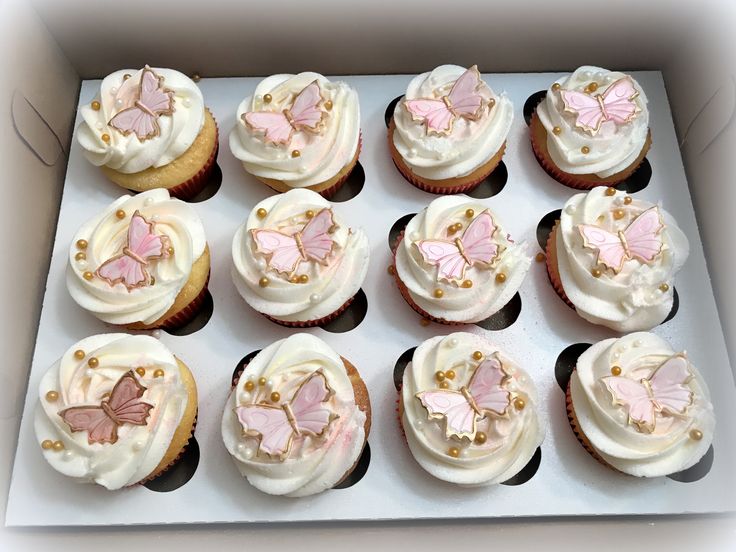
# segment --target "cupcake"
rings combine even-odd
[[[360,150],[360,111],[357,92],[345,82],[331,82],[318,73],[305,72],[295,75],[273,75],[260,82],[253,95],[244,99],[238,107],[235,126],[230,135],[230,145],[233,155],[241,160],[246,171],[276,191],[283,192],[296,188],[307,188],[330,198],[347,179],[357,162]]]
[[[608,339],[595,344],[580,356],[568,384],[566,400],[569,421],[579,441],[598,461],[615,470],[638,477],[657,477],[675,473],[693,466],[705,455],[713,439],[715,419],[708,389],[702,377],[684,352],[675,352],[666,341],[651,333],[639,332],[619,338]]]
[[[173,465],[181,455],[194,431],[197,414],[197,391],[194,379],[188,367],[154,337],[116,333],[96,335],[84,339],[69,349],[42,377],[39,388],[39,404],[35,412],[35,431],[43,456],[54,469],[78,482],[97,483],[110,491],[152,480]]]
[[[447,324],[475,323],[485,319],[502,309],[519,289],[531,263],[531,258],[526,256],[526,244],[516,244],[502,228],[496,216],[480,202],[465,196],[448,196],[435,199],[427,208],[410,220],[394,249],[395,277],[401,294],[411,307],[421,315],[436,322]]]
[[[530,127],[533,150],[539,162],[548,174],[563,184],[577,189],[588,189],[598,186],[613,186],[630,177],[642,162],[651,144],[646,96],[637,82],[630,76],[620,72],[613,72],[597,67],[583,66],[570,75],[562,78],[552,84],[545,97],[536,108]]]
[[[454,65],[442,65],[429,72],[417,76],[410,83],[402,100],[398,102],[389,125],[388,140],[393,161],[400,172],[411,183],[422,190],[439,194],[452,194],[466,192],[474,188],[492,172],[500,162],[506,146],[506,138],[513,120],[513,106],[505,94],[497,95],[481,78],[476,65],[468,69]]]
[[[113,182],[134,192],[141,192],[155,188],[166,188],[172,196],[189,200],[203,189],[215,161],[218,148],[218,132],[215,120],[204,104],[202,93],[193,81],[176,70],[145,67],[140,70],[120,70],[108,76],[102,81],[99,93],[91,102],[82,106],[80,111],[83,121],[77,129],[77,138],[84,154],[91,163],[102,168],[103,173]]]
[[[674,299],[674,276],[686,261],[689,251],[688,241],[671,216],[659,206],[625,194],[612,188],[595,188],[589,192],[573,196],[565,205],[547,243],[547,268],[550,279],[558,295],[584,319],[623,333],[650,329],[664,322],[672,308]]]
[[[322,325],[334,319],[347,308],[360,288],[367,271],[369,256],[368,238],[362,230],[349,227],[333,210],[331,204],[317,193],[306,189],[296,189],[283,194],[270,197],[257,204],[235,234],[232,245],[233,267],[232,276],[236,287],[243,298],[251,307],[273,321],[286,326],[305,327]]]
[[[428,339],[417,348],[403,375],[399,404],[399,417],[410,451],[421,467],[438,479],[465,486],[478,486],[504,482],[514,476],[527,464],[543,441],[544,431],[536,411],[537,391],[529,376],[512,360],[483,338],[473,334],[462,332]]]
[[[371,426],[371,410],[367,388],[354,366],[335,352],[318,337],[302,333],[276,342],[263,349],[248,363],[234,381],[222,418],[222,438],[240,473],[256,488],[267,494],[294,497],[312,495],[334,487],[352,472],[362,453]]]
[[[126,195],[119,198],[104,210],[84,224],[77,232],[70,247],[67,275],[67,288],[78,305],[104,322],[130,329],[176,328],[191,320],[205,301],[210,268],[210,257],[202,223],[193,207],[183,201],[170,198],[167,190],[155,189],[133,196]]]

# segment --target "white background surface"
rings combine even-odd
[[[654,146],[648,156],[654,170],[650,185],[637,195],[653,201],[661,200],[691,240],[691,256],[676,281],[681,303],[676,319],[654,330],[678,349],[686,348],[711,388],[718,419],[715,462],[710,474],[698,483],[683,484],[665,478],[643,481],[621,476],[597,464],[577,443],[566,421],[563,394],[554,379],[554,361],[561,350],[571,343],[596,341],[614,334],[583,322],[559,300],[546,279],[543,264],[535,263],[521,290],[523,313],[511,329],[492,333],[470,325],[471,331],[484,333],[523,364],[537,383],[541,398],[540,409],[549,424],[540,469],[532,480],[521,486],[463,490],[433,480],[414,463],[397,428],[392,368],[400,353],[433,335],[450,333],[451,328],[434,324],[426,328],[400,297],[385,269],[390,262],[386,236],[395,219],[423,208],[434,196],[412,188],[396,171],[387,152],[383,113],[388,102],[403,92],[410,76],[345,78],[358,89],[361,102],[363,141],[361,161],[367,175],[364,189],[354,200],[334,206],[344,219],[367,230],[372,248],[371,269],[363,287],[368,297],[368,316],[358,328],[343,335],[312,329],[358,367],[371,392],[374,414],[371,442],[372,461],[366,477],[354,487],[296,501],[268,497],[255,491],[238,475],[220,441],[219,422],[232,371],[242,356],[292,332],[255,315],[239,297],[230,279],[230,241],[235,230],[255,204],[271,192],[245,173],[226,145],[238,102],[252,91],[259,79],[205,79],[200,82],[206,102],[219,122],[221,147],[218,159],[224,183],[216,196],[196,206],[204,222],[213,257],[210,287],[215,303],[214,317],[202,331],[182,338],[163,334],[162,340],[193,369],[200,388],[200,415],[196,434],[202,452],[198,471],[190,482],[173,493],[154,493],[142,487],[114,494],[93,486],[76,486],[46,466],[39,452],[29,415],[24,417],[7,515],[9,525],[51,525],[327,519],[453,518],[571,514],[701,512],[733,509],[733,450],[726,436],[734,434],[734,391],[664,90],[659,73],[634,73],[649,97]],[[76,143],[72,149],[26,407],[28,413],[35,405],[39,375],[68,347],[85,336],[110,329],[78,308],[67,294],[63,278],[70,239],[80,224],[118,196],[121,192],[83,159]],[[561,206],[574,191],[550,180],[533,158],[522,113],[523,103],[530,94],[546,87],[556,74],[485,76],[494,90],[508,92],[515,106],[515,119],[504,160],[509,170],[509,182],[500,194],[485,201],[516,241],[527,241],[532,255],[538,251],[535,234],[538,219]],[[90,101],[99,82],[84,82],[80,100]]]

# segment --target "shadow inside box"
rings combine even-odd
[[[329,201],[334,202],[346,202],[356,197],[363,189],[365,181],[365,171],[360,161],[357,161],[355,166],[350,173],[346,180],[334,194],[328,197]]]
[[[175,461],[175,463],[154,479],[143,484],[144,487],[152,491],[159,492],[170,492],[180,488],[190,481],[196,472],[199,464],[200,454],[200,448],[194,435],[189,440],[185,449]]]
[[[214,310],[214,302],[211,294],[208,289],[205,294],[204,300],[202,305],[194,316],[186,323],[178,327],[164,330],[169,334],[177,336],[185,336],[190,335],[204,328],[212,317]]]

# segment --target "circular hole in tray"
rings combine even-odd
[[[368,469],[370,463],[371,455],[369,443],[366,440],[366,442],[361,455],[357,463],[351,472],[343,480],[332,488],[338,490],[342,489],[346,489],[355,485],[364,477]]]
[[[401,233],[406,227],[409,222],[417,213],[412,213],[403,216],[400,218],[392,225],[388,235],[388,239],[389,249],[393,251],[397,243],[398,238]]]
[[[546,251],[547,242],[550,234],[554,226],[561,216],[561,209],[558,209],[547,214],[540,220],[537,226],[536,235],[539,246],[544,251]]]
[[[186,200],[195,203],[206,201],[214,196],[219,190],[222,184],[222,172],[217,162],[216,161],[209,175],[205,187],[197,194],[193,197]]]
[[[412,347],[400,355],[395,364],[393,372],[393,378],[395,387],[397,391],[400,391],[402,384],[404,371],[409,362],[411,362],[416,347]]]
[[[486,319],[475,323],[479,327],[492,331],[497,331],[505,329],[511,326],[518,318],[520,314],[522,306],[522,301],[518,291],[507,304],[503,308]]]
[[[508,480],[501,483],[501,484],[509,486],[517,486],[525,483],[532,479],[537,472],[541,463],[542,452],[541,447],[538,447],[532,457],[522,470]]]
[[[667,475],[668,478],[683,483],[690,483],[695,482],[705,477],[709,472],[712,466],[714,458],[714,447],[711,445],[706,453],[698,463],[687,469],[673,474]]]
[[[152,480],[143,484],[147,489],[157,492],[171,492],[183,486],[192,478],[196,471],[199,463],[200,455],[200,449],[196,439],[193,435],[188,442],[186,448],[174,465],[170,467],[159,476]]]
[[[248,354],[241,359],[236,366],[234,370],[232,376],[232,380],[234,386],[241,375],[240,374],[245,368],[249,363],[261,350],[259,349]]]
[[[495,169],[476,187],[465,193],[469,196],[478,199],[484,199],[492,197],[501,192],[505,186],[508,180],[508,171],[505,164],[502,160]]]
[[[367,298],[363,290],[359,289],[350,305],[335,319],[322,326],[323,329],[332,333],[343,333],[354,329],[362,322],[366,315],[368,306]]]
[[[346,180],[338,190],[332,195],[328,199],[333,202],[344,202],[354,198],[360,193],[363,188],[365,180],[365,172],[362,164],[358,161]]]
[[[401,95],[393,99],[388,105],[385,111],[384,118],[386,127],[388,128],[392,119],[397,103],[405,96]]]
[[[677,313],[679,309],[679,295],[676,288],[673,288],[673,303],[672,308],[666,319],[661,323],[663,324],[673,319]]]
[[[555,364],[555,378],[562,391],[566,392],[570,377],[577,363],[579,356],[592,346],[588,343],[577,343],[569,346],[562,351],[558,357]]]
[[[524,104],[523,109],[523,113],[524,119],[527,125],[530,125],[533,114],[538,104],[545,98],[547,94],[547,90],[541,90],[534,93],[528,97]]]
[[[634,172],[634,173],[625,180],[616,185],[615,188],[621,191],[624,191],[630,194],[640,191],[647,187],[652,177],[652,168],[650,163],[646,157],[645,157],[639,167]]]
[[[214,310],[214,302],[209,290],[207,290],[204,299],[203,304],[199,310],[191,320],[182,326],[172,329],[166,329],[166,332],[172,335],[181,336],[186,336],[196,332],[205,327],[211,318]]]

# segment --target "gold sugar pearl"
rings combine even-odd
[[[259,208],[258,210],[257,208],[256,214],[259,219],[262,219],[266,217],[268,213],[267,214],[267,210],[263,208]]]
[[[270,283],[270,282],[269,278],[265,277],[261,277],[259,281],[259,286],[263,288],[267,287]]]
[[[447,231],[448,234],[452,234],[456,232],[456,229],[454,224],[448,226]]]
[[[620,376],[622,372],[622,371],[621,367],[617,366],[612,366],[610,370],[611,374],[614,376]]]
[[[272,100],[272,95],[267,93],[263,97],[263,102],[266,103],[270,103]]]
[[[99,362],[98,358],[94,357],[90,357],[87,362],[88,366],[91,368],[96,368],[99,366]]]
[[[106,399],[110,397],[110,392],[105,392],[101,397],[102,399]]]
[[[124,219],[126,214],[124,210],[120,209],[115,212],[115,214],[116,218],[120,219]]]
[[[540,263],[545,261],[546,260],[546,256],[545,253],[541,252],[538,252],[536,255],[535,260]]]
[[[518,410],[522,410],[524,409],[526,405],[525,401],[522,398],[518,397],[514,400],[514,407]]]
[[[625,205],[629,205],[633,202],[633,198],[630,196],[626,196],[623,200],[623,201]]]
[[[581,147],[581,152],[584,154],[588,154],[590,151],[590,147],[586,145]]]
[[[52,402],[58,400],[59,396],[58,392],[53,390],[47,392],[45,396],[47,401]]]
[[[325,109],[328,111],[332,110],[333,106],[333,102],[331,100],[327,100],[324,104]]]
[[[313,210],[307,210],[305,213],[305,217],[308,219],[312,219],[313,218],[315,214]]]
[[[87,241],[83,239],[79,239],[76,243],[76,247],[79,249],[84,250],[88,247],[88,243]]]
[[[84,351],[80,349],[81,350],[76,350],[74,353],[74,357],[79,360],[83,359],[86,355]]]
[[[441,382],[445,380],[446,376],[445,372],[441,371],[437,371],[435,374],[435,379],[439,382]]]
[[[482,359],[483,359],[484,354],[480,351],[474,351],[472,354],[473,359],[478,361]]]
[[[86,254],[83,252],[78,252],[75,256],[75,260],[77,261],[81,261],[86,259]]]
[[[278,402],[280,399],[281,398],[279,393],[277,392],[273,392],[270,394],[270,398],[271,402]]]
[[[474,442],[479,445],[485,444],[487,440],[487,436],[486,433],[482,432],[477,432],[474,439]]]
[[[254,382],[250,380],[247,380],[244,385],[244,389],[249,392],[251,392],[254,390],[255,386]]]
[[[52,449],[54,443],[53,442],[53,441],[46,439],[41,442],[41,448],[45,450],[49,450]]]
[[[498,283],[504,283],[507,279],[506,273],[500,272],[496,275],[495,280]]]
[[[90,281],[93,279],[94,275],[93,273],[89,271],[85,271],[83,274],[83,278],[88,281]]]
[[[151,276],[150,279],[150,284],[151,286],[155,285],[156,281],[155,277],[153,276]]]
[[[154,371],[153,376],[155,378],[159,378],[163,377],[165,373],[164,370],[159,368]]]
[[[167,254],[170,256],[174,255],[175,251],[173,247],[172,246],[168,246],[166,250]]]
[[[52,445],[52,449],[57,452],[58,452],[65,449],[64,445],[62,441],[54,441]]]
[[[697,429],[692,429],[689,434],[690,438],[696,441],[700,441],[703,437],[703,432]]]
[[[589,93],[595,92],[598,88],[599,86],[597,82],[591,82],[585,87],[585,91]]]
[[[388,274],[391,275],[395,275],[395,269],[394,265],[389,265],[387,269]]]
[[[473,284],[472,280],[464,280],[461,285],[462,288],[470,288],[474,285]]]
[[[101,107],[101,105],[99,101],[97,100],[93,100],[91,103],[91,108],[95,111],[99,111]]]
[[[297,158],[301,156],[301,154],[300,150],[296,149],[294,150],[292,150],[291,155],[292,158]]]
[[[443,382],[439,382],[439,384],[438,384],[441,389],[446,389],[449,387],[449,383],[446,381],[441,381]]]
[[[104,142],[109,144],[111,139],[109,134],[105,133],[104,132],[101,136],[101,140]]]
[[[470,208],[468,209],[466,209],[465,214],[466,218],[473,218],[475,214],[474,210]]]
[[[602,275],[602,271],[598,268],[593,268],[591,271],[591,275],[596,278],[600,278]]]
[[[304,284],[305,284],[309,281],[309,277],[307,274],[303,274],[298,277],[298,279],[299,283]]]
[[[424,327],[428,327],[431,322],[430,320],[426,318],[422,318],[421,320],[420,318],[420,325]]]
[[[660,291],[665,292],[669,291],[670,287],[667,283],[662,283],[659,287]]]
[[[560,90],[561,86],[559,83],[556,82],[552,84],[551,88],[553,91],[557,91]]]
[[[195,83],[200,81],[201,79],[201,75],[198,73],[194,73],[191,78]]]
[[[462,230],[463,226],[462,223],[458,223],[460,222],[456,223],[455,224],[455,230],[458,231]]]
[[[291,282],[289,283],[295,284],[299,283],[299,280],[297,275],[295,275],[291,277],[289,281]]]
[[[126,73],[126,74],[123,75],[123,79],[124,81],[129,79],[130,77],[131,79],[131,75]]]
[[[612,187],[608,187],[605,191],[605,195],[608,196],[614,196],[616,193],[616,189]]]
[[[146,372],[145,368],[141,367],[137,367],[135,370],[135,371],[140,377],[144,377],[146,373]]]
[[[559,126],[554,126],[552,130],[553,134],[558,135],[560,135],[562,130]]]
[[[435,298],[441,298],[445,295],[444,294],[443,290],[438,288],[434,290],[433,294]]]
[[[490,98],[488,102],[489,108],[489,109],[494,107],[496,103],[496,101],[494,98]]]
[[[261,387],[266,385],[267,381],[268,380],[264,377],[260,377],[258,380],[258,385],[261,386]]]
[[[449,370],[445,372],[445,377],[450,380],[454,380],[454,379],[456,376],[456,374],[454,370]]]
[[[460,449],[456,447],[450,447],[448,451],[448,455],[454,458],[458,458],[460,455]]]
[[[615,209],[613,213],[613,218],[617,220],[624,218],[626,212],[622,209]]]

